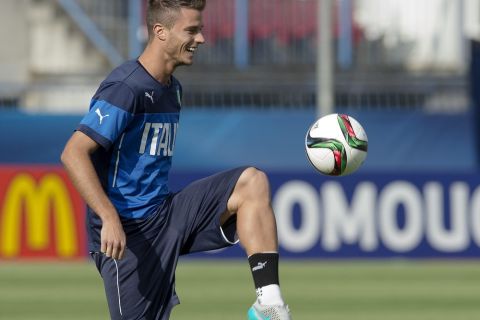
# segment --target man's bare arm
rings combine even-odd
[[[89,137],[81,132],[77,131],[72,136],[67,143],[61,156],[61,160],[74,185],[88,205],[102,220],[101,241],[101,252],[115,259],[121,259],[124,253],[126,244],[126,237],[117,212],[115,208],[102,188],[100,181],[91,160],[91,154],[100,146]]]

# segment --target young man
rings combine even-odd
[[[168,174],[171,164],[179,118],[182,90],[180,84],[172,75],[177,66],[192,64],[194,53],[204,41],[202,33],[202,13],[206,0],[149,0],[147,15],[149,34],[148,44],[138,60],[129,61],[116,68],[102,83],[92,99],[89,112],[83,119],[65,147],[61,159],[74,184],[88,204],[87,227],[89,238],[89,249],[104,282],[111,319],[168,319],[173,306],[179,303],[174,288],[174,274],[179,255],[221,248],[236,243],[236,233],[248,256],[257,292],[257,300],[248,312],[249,319],[290,319],[289,311],[282,298],[279,287],[277,241],[275,220],[270,203],[269,184],[264,173],[252,167],[238,168],[196,181],[174,195],[168,191]]]

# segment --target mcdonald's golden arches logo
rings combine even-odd
[[[62,169],[55,167],[30,167],[26,168],[18,167],[0,167],[0,258],[36,257],[47,258],[73,258],[85,256],[86,247],[83,222],[84,220],[85,208],[79,196],[71,185]]]

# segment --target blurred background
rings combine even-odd
[[[359,271],[358,276],[365,279],[387,263],[386,275],[401,272],[402,268],[388,263],[401,261],[413,263],[435,260],[431,267],[448,265],[431,284],[450,278],[449,288],[432,287],[432,292],[452,292],[424,308],[412,302],[412,314],[402,314],[408,306],[393,302],[400,293],[390,296],[400,318],[419,319],[477,319],[480,311],[472,296],[480,293],[474,285],[479,273],[456,268],[475,265],[480,254],[479,122],[480,92],[480,0],[208,0],[204,15],[205,44],[196,52],[193,66],[178,68],[175,74],[184,86],[182,118],[174,155],[171,186],[175,190],[202,176],[239,165],[252,164],[268,172],[272,188],[272,203],[277,215],[281,253],[293,275],[285,283],[294,287],[296,272],[309,260],[313,270],[339,270],[336,280]],[[141,54],[146,41],[145,0],[2,0],[0,10],[0,263],[7,266],[0,278],[0,312],[0,319],[11,319],[20,312],[15,303],[24,300],[23,291],[7,300],[6,280],[25,278],[38,261],[48,261],[41,274],[73,260],[77,269],[87,261],[84,225],[85,206],[60,165],[59,154],[89,105],[90,99],[104,77],[116,66]],[[304,133],[319,116],[336,112],[351,114],[364,126],[369,139],[369,153],[362,169],[350,176],[330,179],[315,172],[304,155]],[[322,314],[330,319],[397,319],[389,313],[376,313],[371,309],[353,308],[352,314],[337,318],[342,306]],[[191,264],[213,259],[235,260],[245,255],[239,246],[225,251],[196,255]],[[321,311],[306,307],[299,319],[319,319]],[[77,302],[78,319],[94,319]],[[313,291],[300,286],[298,298],[307,291],[311,300]],[[392,287],[372,291],[384,297]],[[448,305],[451,311],[468,313],[449,313],[439,307]],[[449,276],[462,273],[466,282]],[[95,277],[93,267],[89,265],[87,275]],[[407,271],[404,280],[420,271]],[[15,277],[15,270],[25,270],[25,274]],[[43,319],[39,313],[24,318]],[[348,286],[338,296],[352,292]],[[49,307],[44,318],[53,316]],[[436,274],[428,268],[424,276]],[[461,303],[452,308],[452,300]],[[325,260],[336,264],[324,266]],[[368,264],[358,267],[358,260]]]

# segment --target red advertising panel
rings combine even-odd
[[[85,205],[81,198],[72,185],[62,167],[58,166],[16,166],[0,165],[0,259],[33,258],[49,258],[72,259],[86,256],[86,237],[84,225]]]

